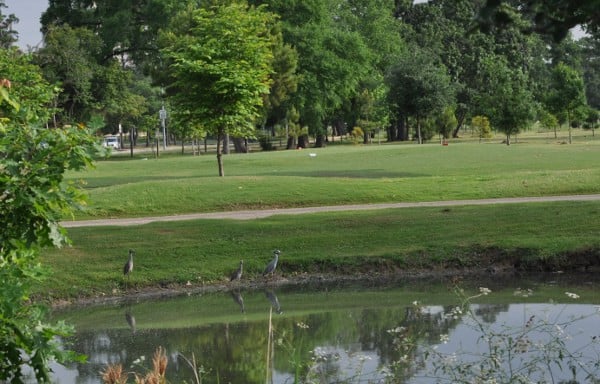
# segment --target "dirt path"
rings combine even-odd
[[[248,220],[267,217],[275,215],[293,215],[322,212],[357,211],[368,210],[425,207],[440,207],[474,205],[486,205],[543,202],[578,201],[600,201],[600,194],[554,196],[534,197],[503,198],[489,199],[436,201],[428,202],[367,204],[311,207],[276,209],[232,211],[224,212],[202,213],[134,218],[107,219],[72,221],[65,221],[60,224],[66,228],[97,226],[126,226],[141,225],[153,222],[164,222],[203,219],[225,219]]]

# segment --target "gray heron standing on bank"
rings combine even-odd
[[[127,262],[125,264],[123,268],[123,272],[126,277],[127,275],[127,277],[129,281],[129,276],[133,269],[133,257],[135,253],[135,251],[131,249],[129,251],[129,258]]]
[[[235,271],[234,271],[230,277],[230,281],[239,280],[241,279],[243,271],[243,260],[241,260],[238,269]]]
[[[270,275],[268,274],[273,275],[277,266],[279,256],[281,252],[279,250],[275,250],[273,259],[268,264],[263,272],[263,276]]]

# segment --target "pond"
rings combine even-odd
[[[409,383],[437,382],[444,376],[450,383],[462,380],[475,383],[475,376],[520,375],[557,382],[574,379],[591,383],[590,375],[600,376],[600,322],[598,281],[588,274],[568,280],[558,274],[517,280],[490,277],[479,281],[442,281],[400,280],[374,286],[353,283],[284,287],[268,286],[260,290],[233,289],[229,292],[197,293],[164,299],[75,308],[54,312],[53,317],[75,325],[77,335],[70,341],[72,349],[87,356],[87,362],[54,367],[56,383],[101,383],[101,373],[110,364],[121,364],[125,371],[144,375],[152,368],[152,358],[158,347],[163,347],[168,361],[166,376],[170,383],[194,382],[193,363],[199,367],[201,383],[378,383],[382,382]]]

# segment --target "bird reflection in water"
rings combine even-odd
[[[283,312],[281,308],[281,306],[277,297],[273,290],[265,290],[265,295],[270,302],[273,308],[277,314],[282,314]]]
[[[136,333],[136,320],[134,316],[132,315],[130,310],[127,310],[125,313],[125,318],[128,325],[132,331],[132,335]]]
[[[245,310],[244,301],[240,291],[238,290],[233,290],[232,292],[231,290],[231,295],[234,301],[234,302],[238,304],[240,308],[242,313],[245,313]]]

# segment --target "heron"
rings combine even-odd
[[[131,249],[129,251],[129,258],[127,262],[125,264],[123,268],[123,272],[126,277],[127,275],[127,277],[129,281],[129,276],[133,269],[133,257],[135,253],[135,251]]]
[[[269,274],[273,275],[277,266],[278,260],[278,258],[281,252],[279,250],[275,250],[273,259],[268,264],[263,272],[263,276],[265,276]]]
[[[235,271],[234,271],[230,277],[230,281],[239,280],[241,279],[243,271],[243,260],[241,260],[238,269]]]

